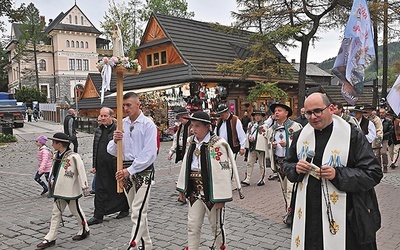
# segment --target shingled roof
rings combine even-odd
[[[218,64],[227,63],[232,63],[234,59],[240,58],[244,58],[250,55],[250,41],[249,36],[252,32],[242,31],[228,33],[222,30],[230,27],[220,28],[215,24],[187,19],[161,14],[157,14],[153,13],[151,17],[157,21],[167,38],[149,43],[143,43],[137,48],[138,54],[142,50],[159,43],[171,43],[177,51],[186,65],[158,67],[144,71],[139,75],[127,77],[124,81],[124,89],[132,89],[146,81],[147,87],[166,85],[172,83],[204,81],[223,82],[232,82],[251,83],[262,78],[258,76],[249,77],[247,80],[242,80],[237,76],[224,76],[221,72],[216,69]],[[297,84],[297,78],[298,74],[294,69],[289,72],[292,77],[282,74],[276,79],[272,79],[272,81],[278,81],[283,84]],[[273,46],[273,51],[279,58],[282,63],[290,65],[287,61],[277,49]]]

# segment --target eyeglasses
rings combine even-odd
[[[331,105],[327,105],[326,107],[322,109],[320,108],[315,109],[311,111],[306,111],[305,114],[307,118],[310,118],[313,114],[316,117],[320,117],[325,109],[329,107]]]

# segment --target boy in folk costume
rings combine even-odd
[[[232,201],[231,175],[234,174],[236,180],[240,179],[239,178],[233,153],[225,140],[210,132],[211,121],[207,113],[200,111],[196,111],[192,116],[187,118],[191,121],[194,135],[189,138],[187,142],[187,149],[183,161],[177,185],[177,189],[180,193],[180,199],[183,200],[187,198],[189,202],[188,213],[188,246],[184,249],[189,250],[198,250],[200,246],[200,234],[205,214],[207,214],[214,237],[214,243],[217,249],[226,249],[224,223],[224,203]],[[238,180],[236,184],[239,191],[241,187]]]
[[[87,178],[83,162],[79,154],[73,152],[69,147],[70,141],[70,137],[63,133],[56,133],[51,140],[53,141],[52,145],[56,151],[53,158],[53,166],[50,173],[50,196],[54,198],[53,209],[49,233],[45,237],[43,241],[37,245],[37,249],[44,249],[54,245],[57,237],[57,231],[60,224],[65,207],[68,205],[70,211],[77,219],[79,228],[77,234],[72,239],[75,241],[84,240],[89,234],[89,228],[86,222],[85,215],[78,202],[83,192],[85,195],[89,194]]]
[[[291,249],[301,250],[306,249],[343,250],[376,250],[376,232],[379,228],[381,219],[374,187],[378,184],[383,176],[381,168],[364,134],[353,125],[334,115],[334,109],[326,95],[319,93],[313,93],[305,100],[304,105],[309,123],[299,132],[295,134],[284,164],[284,170],[290,181],[299,182],[296,197],[294,218],[291,243]],[[312,164],[304,160],[310,150],[315,151],[315,155],[312,159]]]
[[[36,144],[39,148],[39,150],[37,154],[38,162],[38,170],[35,175],[34,180],[40,184],[43,188],[43,190],[40,195],[42,195],[48,192],[48,187],[45,182],[44,183],[41,179],[42,175],[45,175],[45,178],[48,183],[49,181],[49,173],[51,169],[52,165],[52,154],[51,150],[46,146],[47,139],[48,140],[46,136],[42,135],[36,139]]]
[[[180,123],[176,132],[174,135],[173,143],[170,149],[168,156],[168,160],[171,160],[173,155],[176,154],[175,163],[177,163],[182,160],[185,153],[185,149],[187,138],[191,135],[190,130],[190,124],[191,124],[190,120],[186,119],[189,115],[189,113],[186,108],[182,107],[177,111],[176,116],[176,118]]]
[[[249,186],[255,162],[256,162],[258,158],[258,162],[260,169],[260,179],[257,184],[257,186],[265,185],[264,179],[265,175],[265,153],[267,144],[267,140],[263,135],[267,129],[267,125],[264,125],[265,112],[260,110],[254,110],[251,115],[254,117],[253,121],[249,123],[247,131],[247,138],[246,145],[249,150],[248,162],[247,166],[246,175],[245,179],[240,183],[244,185]]]
[[[275,123],[269,128],[265,134],[268,143],[268,147],[269,159],[271,159],[271,167],[275,174],[277,173],[283,193],[287,211],[283,221],[286,224],[290,224],[290,221],[287,221],[287,215],[291,212],[289,208],[292,194],[293,184],[284,176],[282,167],[284,162],[287,151],[291,144],[294,132],[302,128],[300,124],[294,121],[289,118],[292,114],[292,109],[288,106],[284,104],[280,103],[275,103],[270,106],[270,109],[274,115]]]

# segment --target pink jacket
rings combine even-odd
[[[43,145],[39,150],[37,154],[38,162],[38,170],[39,174],[47,173],[50,172],[52,165],[52,153],[50,149],[45,145]]]

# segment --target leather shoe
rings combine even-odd
[[[41,193],[40,195],[43,195],[47,193],[48,191],[48,189],[44,189]]]
[[[55,245],[56,240],[50,241],[49,241],[45,239],[46,240],[44,240],[40,243],[37,245],[37,249],[44,249],[52,246]]]
[[[129,215],[129,212],[127,211],[120,211],[120,212],[116,217],[116,219],[120,219],[125,217]]]
[[[393,162],[390,166],[391,169],[393,169],[397,168],[397,165],[394,163]]]
[[[241,185],[242,184],[246,186],[249,186],[250,184],[244,181],[241,181]]]
[[[78,241],[82,240],[86,238],[90,235],[90,231],[86,231],[84,234],[80,235],[75,235],[72,239],[72,240],[77,241]]]
[[[276,175],[270,175],[268,178],[268,180],[275,180],[280,178]]]
[[[87,222],[87,223],[89,226],[92,225],[99,224],[103,223],[103,219],[95,218],[97,217],[94,217],[90,218]]]
[[[257,186],[261,186],[265,185],[265,183],[263,179],[261,179],[257,184]]]

